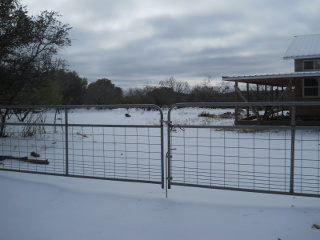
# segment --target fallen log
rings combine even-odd
[[[20,157],[8,156],[0,155],[0,161],[3,161],[9,159],[21,161],[30,163],[37,164],[48,165],[49,163],[48,159],[31,159],[27,157]]]

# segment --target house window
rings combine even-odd
[[[309,71],[320,70],[320,59],[315,59],[317,60],[304,60],[303,63],[303,69]]]
[[[303,82],[303,97],[319,97],[320,95],[320,83],[319,79],[314,78],[310,78],[308,79],[304,79]]]

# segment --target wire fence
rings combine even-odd
[[[49,108],[31,107],[10,109],[11,114],[8,122],[2,124],[5,128],[5,135],[0,139],[1,143],[0,147],[1,169],[7,170],[82,177],[108,179],[110,180],[144,182],[161,184],[164,188],[163,135],[163,115],[161,109],[154,105],[108,105],[104,106],[97,106],[100,110],[90,111],[95,106],[82,107],[58,106]],[[137,116],[129,115],[130,109],[139,109],[139,115],[143,115],[144,119],[152,118],[154,122],[137,124]],[[28,113],[29,121],[20,122],[18,117]]]
[[[271,193],[290,194],[308,196],[320,196],[320,126],[296,126],[296,120],[294,115],[289,126],[251,125],[234,125],[233,121],[235,116],[230,115],[230,107],[245,108],[250,104],[262,109],[267,103],[232,103],[232,107],[229,103],[187,103],[173,105],[170,109],[168,115],[168,121],[170,125],[168,129],[168,140],[169,144],[168,155],[168,170],[169,188],[173,185],[188,186],[245,191]],[[189,107],[198,108],[198,116],[203,116],[211,120],[202,125],[188,121],[182,122],[179,112],[185,107],[187,112]],[[286,107],[295,107],[300,103],[286,103]],[[285,103],[273,103],[275,105]],[[318,105],[319,103],[312,103]]]
[[[129,126],[113,127],[103,127],[99,126],[83,127],[72,126],[70,130],[72,135],[76,137],[69,140],[69,175],[82,176],[88,176],[115,179],[120,179],[144,181],[157,183],[161,178],[161,135],[160,131],[155,131],[153,127],[146,127],[142,126],[138,127]]]
[[[309,126],[297,126],[298,120],[295,114],[295,108],[307,105],[320,107],[320,102],[304,103],[271,103],[276,106],[285,105],[282,109],[290,109],[290,124],[271,125],[264,121],[241,125],[235,125],[236,114],[243,112],[248,116],[248,106],[256,111],[257,116],[267,103],[259,103],[194,103],[174,104],[168,111],[168,121],[164,121],[163,111],[157,105],[117,105],[95,106],[36,106],[10,108],[1,106],[1,118],[6,114],[6,121],[1,123],[0,136],[0,169],[3,170],[112,180],[154,183],[170,189],[174,185],[256,192],[285,194],[320,197],[320,124],[313,123]],[[164,122],[167,126],[167,141],[164,140]],[[164,151],[167,157],[165,161]]]

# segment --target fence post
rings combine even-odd
[[[171,157],[172,159],[171,152],[171,115],[172,105],[171,107],[168,111],[167,131],[168,142],[167,157],[167,183],[168,189],[171,189]]]
[[[295,105],[291,107],[291,144],[290,169],[290,193],[294,193],[294,171],[295,163],[294,165],[295,157],[295,135],[296,129],[295,131],[296,123],[296,107]]]
[[[66,175],[69,175],[69,161],[68,156],[69,158],[68,147],[68,111],[66,107],[65,109],[65,161],[66,161],[65,163]]]
[[[163,122],[163,113],[161,109],[160,108],[160,113],[161,117],[160,122],[161,130],[160,128],[161,134],[160,132],[161,138],[161,186],[163,190],[165,188],[164,184],[165,186],[165,181],[164,177],[165,179],[164,167],[165,163],[163,162],[165,161],[164,158],[164,134],[163,129],[164,131]]]

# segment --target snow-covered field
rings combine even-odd
[[[312,228],[313,224],[320,224],[320,198],[314,198],[240,192],[173,186],[165,199],[165,191],[157,184],[132,183],[29,174],[0,171],[2,198],[0,208],[0,239],[284,239],[320,239],[320,230]],[[271,183],[282,191],[288,191],[288,158],[290,142],[286,132],[274,131],[270,139],[270,132],[249,132],[239,138],[239,132],[233,131],[222,132],[214,130],[182,129],[178,127],[172,131],[175,150],[173,154],[173,171],[175,182],[190,183],[221,184],[219,174],[213,175],[213,169],[222,170],[221,150],[227,152],[229,161],[223,168],[231,187],[235,178],[230,178],[236,165],[241,167],[241,173],[245,173],[245,178],[238,174],[236,187],[259,187],[265,175],[276,174]],[[101,177],[133,179],[156,182],[160,180],[160,134],[158,128],[110,128],[87,127],[69,127],[70,167],[71,174]],[[65,172],[64,127],[46,127],[45,132],[22,138],[22,129],[16,126],[6,128],[12,137],[0,139],[1,143],[0,147],[1,155],[11,155],[22,157],[35,150],[43,158],[49,159],[50,165],[43,166],[12,160],[2,161],[1,168],[17,169],[61,173]],[[159,112],[134,109],[98,110],[91,109],[70,110],[68,124],[159,125],[160,117]],[[298,177],[308,177],[308,183],[312,183],[312,191],[319,188],[319,132],[297,133],[296,151],[298,162],[310,165],[298,165]],[[173,123],[181,125],[233,125],[233,118],[220,117],[230,114],[231,109],[180,109],[174,111],[172,117]],[[53,122],[54,112],[48,112],[44,117],[47,123]],[[272,168],[255,161],[276,161]],[[57,116],[57,123],[64,123],[64,113]],[[214,117],[197,117],[202,112],[214,115]],[[189,162],[187,166],[181,164],[182,155]],[[187,142],[181,142],[181,136],[190,138]],[[197,166],[191,158],[196,152]],[[285,180],[285,187],[278,183],[279,179]],[[212,154],[207,146],[216,146]],[[215,133],[216,143],[209,140]],[[301,180],[299,187],[308,189]],[[213,158],[216,162],[208,167]],[[182,166],[185,172],[180,176]],[[196,143],[199,148],[192,148]],[[129,164],[130,168],[122,167]],[[188,179],[188,173],[193,172]]]
[[[268,240],[272,239],[295,240],[305,239],[316,240],[320,239],[320,230],[312,228],[313,224],[320,224],[320,198],[298,197],[205,189],[181,187],[173,187],[166,200],[164,192],[158,185],[135,183],[130,183],[37,175],[7,172],[0,172],[1,185],[0,224],[0,233],[1,239],[10,240],[22,239],[26,240],[41,239],[53,240],[62,239],[73,239],[77,240],[98,239],[179,239],[187,240],[202,239],[239,239],[244,240],[251,239]]]

